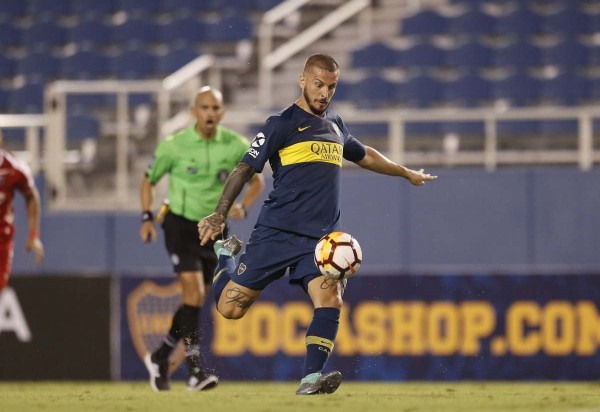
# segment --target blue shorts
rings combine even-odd
[[[290,283],[302,285],[305,290],[309,281],[321,275],[314,262],[314,250],[319,238],[309,237],[264,226],[256,225],[252,232],[245,251],[240,257],[236,272],[231,276],[231,280],[240,285],[256,290],[262,290],[270,283],[284,276],[289,268]]]

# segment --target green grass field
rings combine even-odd
[[[296,383],[255,383],[223,382],[215,389],[207,392],[187,393],[182,382],[173,382],[171,392],[153,393],[146,383],[66,382],[0,382],[0,411],[28,412],[33,411],[112,411],[133,411],[246,412],[257,411],[288,412],[333,411],[337,412],[420,411],[512,411],[543,412],[562,411],[585,412],[600,411],[600,382],[576,383],[385,383],[344,382],[336,394],[316,396],[295,396]]]

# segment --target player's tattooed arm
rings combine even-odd
[[[242,309],[247,309],[253,304],[257,297],[253,297],[245,293],[235,286],[230,289],[226,290],[225,297],[226,295],[226,304],[234,304],[238,307]]]
[[[240,162],[231,173],[226,182],[223,192],[216,209],[215,212],[224,217],[228,215],[230,209],[238,195],[240,194],[245,184],[250,181],[255,172],[251,166],[245,163]]]

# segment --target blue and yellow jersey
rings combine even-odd
[[[327,111],[323,117],[314,116],[294,104],[276,115],[269,117],[241,161],[250,165],[259,173],[263,170],[264,165],[268,160],[273,171],[273,189],[264,203],[257,224],[314,237],[320,237],[334,230],[338,225],[340,214],[339,202],[340,186],[340,176],[343,158],[355,162],[362,160],[366,153],[365,146],[350,134],[339,116]]]

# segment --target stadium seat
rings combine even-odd
[[[0,22],[11,22],[25,14],[26,7],[26,3],[23,1],[0,1]]]
[[[157,57],[157,62],[156,75],[164,77],[174,72],[196,58],[200,55],[189,48],[182,48],[171,50],[166,54]]]
[[[100,20],[86,20],[70,28],[67,33],[67,39],[69,43],[74,43],[81,49],[88,50],[109,45],[111,41],[111,27]]]
[[[43,113],[44,97],[44,88],[43,84],[37,83],[30,83],[19,88],[12,90],[9,97],[9,110],[13,113],[21,113],[25,114],[32,113]]]
[[[502,35],[517,36],[521,37],[538,34],[541,30],[541,23],[542,17],[526,8],[520,8],[505,16],[498,17],[496,20],[495,30],[495,34]]]
[[[541,49],[525,41],[516,41],[507,46],[500,48],[494,50],[493,59],[494,65],[512,68],[515,70],[523,71],[528,67],[540,66],[542,61],[541,56]]]
[[[47,52],[39,51],[25,55],[22,59],[18,61],[17,66],[18,73],[24,75],[28,80],[36,82],[42,82],[52,80],[58,77],[60,69],[60,59]]]
[[[0,54],[0,78],[6,78],[11,77],[15,74],[16,70],[16,61],[9,57],[4,54]]]
[[[539,103],[540,93],[540,81],[524,73],[518,73],[498,81],[492,82],[492,96],[496,99],[501,99],[506,101],[512,106],[524,106]]]
[[[0,113],[4,113],[8,111],[9,109],[9,104],[10,92],[7,88],[0,87]]]
[[[425,69],[426,68],[438,67],[443,65],[445,61],[445,51],[425,42],[424,44],[418,44],[408,49],[400,51],[398,54],[398,60],[401,67]]]
[[[477,42],[471,42],[446,51],[446,65],[453,67],[457,67],[464,68],[471,71],[491,66],[492,65],[493,49]]]
[[[567,37],[571,37],[580,34],[590,34],[593,32],[590,15],[580,10],[572,8],[566,8],[556,13],[546,16],[541,22],[541,31],[545,33],[556,34],[560,34]]]
[[[401,21],[399,33],[403,36],[409,36],[426,37],[434,35],[444,35],[448,33],[448,22],[447,18],[433,11],[422,11]]]
[[[66,123],[66,136],[68,140],[81,140],[91,138],[97,139],[100,134],[100,121],[95,117],[81,113],[76,114],[71,114],[67,116]]]
[[[483,106],[490,103],[492,96],[492,87],[491,82],[475,74],[470,73],[454,81],[448,82],[444,90],[444,100],[456,106],[465,107],[476,107]]]
[[[219,8],[210,1],[184,0],[162,0],[162,8],[163,12],[171,12],[180,17],[194,17],[197,12],[202,11],[207,11]]]
[[[159,40],[166,43],[171,47],[184,47],[182,46],[192,47],[206,38],[207,34],[207,26],[199,19],[195,17],[185,17],[183,18],[177,18],[162,26],[161,25]]]
[[[32,15],[36,21],[47,20],[55,20],[63,16],[72,15],[71,0],[26,0],[26,13]]]
[[[128,17],[136,19],[141,18],[150,18],[154,15],[162,11],[162,6],[161,2],[157,1],[139,0],[116,0],[115,7],[116,11],[121,11],[127,13]]]
[[[0,21],[0,50],[15,46],[20,44],[22,35],[20,30],[12,25],[11,21],[3,22]]]
[[[589,97],[589,93],[590,85],[587,79],[572,72],[568,72],[560,75],[552,79],[541,82],[541,89],[540,93],[543,100],[558,105],[574,105],[583,104]]]
[[[399,83],[395,89],[395,93],[394,98],[403,105],[416,108],[432,107],[443,99],[443,94],[444,84],[440,81],[432,77],[424,75],[420,75],[412,78],[405,82]]]
[[[369,76],[352,85],[349,94],[350,99],[361,108],[369,108],[369,109],[386,107],[392,105],[394,98],[394,92],[395,84],[386,80],[380,76]]]
[[[108,60],[106,56],[95,51],[90,50],[88,51],[80,51],[61,60],[61,76],[68,79],[97,79],[109,75]]]
[[[65,45],[66,35],[65,29],[59,26],[54,21],[44,21],[42,22],[36,22],[31,24],[31,26],[23,30],[23,41],[27,48],[31,51],[45,50],[52,47]]]
[[[353,51],[351,58],[353,68],[364,69],[376,69],[398,67],[399,65],[399,61],[398,57],[400,52],[384,43],[380,42],[375,42],[361,49]]]
[[[112,31],[112,39],[115,44],[124,46],[128,48],[138,48],[159,41],[160,26],[154,23],[151,19],[139,18],[134,18],[132,19],[127,19],[123,24],[115,26]]]
[[[89,0],[81,1],[73,0],[71,6],[72,12],[76,15],[87,21],[101,21],[103,17],[113,14],[115,11],[115,0]]]
[[[206,41],[223,42],[234,42],[252,38],[253,32],[253,25],[251,21],[243,16],[235,14],[237,15],[232,15],[224,16],[214,23],[207,26],[206,35]]]
[[[573,39],[568,39],[551,47],[542,49],[541,59],[543,64],[548,65],[554,65],[569,71],[572,71],[580,67],[586,67],[591,64],[592,47],[587,46]]]
[[[129,79],[133,80],[146,78],[152,76],[155,72],[156,58],[153,54],[140,50],[130,50],[110,58],[109,65],[110,74],[120,79]]]
[[[496,21],[495,18],[477,9],[473,9],[466,12],[461,15],[448,19],[449,33],[456,35],[465,35],[473,38],[490,33],[491,29],[495,26]]]

